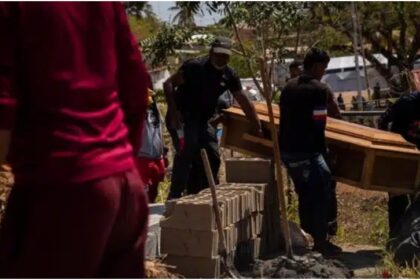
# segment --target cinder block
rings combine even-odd
[[[231,158],[225,160],[226,172],[226,181],[229,183],[269,183],[272,178],[271,162],[267,159],[257,158]]]
[[[218,256],[218,245],[219,240],[218,235],[216,230],[210,231],[203,231],[185,230],[166,228],[162,228],[161,233],[161,252],[164,254],[176,255],[180,256],[203,257],[212,258]]]
[[[208,231],[212,230],[216,228],[215,215],[211,203],[205,202],[199,202],[179,201],[174,205],[172,210],[170,216],[163,218],[160,222],[160,226],[163,228],[169,228],[184,229],[199,230]],[[226,226],[225,221],[225,212],[222,207],[220,207],[222,218],[222,226]]]
[[[249,199],[249,205],[245,206],[245,208],[250,210],[250,212],[261,211],[264,209],[264,193],[267,186],[267,184],[221,184],[220,187],[221,188],[229,189],[234,190],[241,190],[248,193],[246,194],[251,196]]]
[[[261,242],[261,238],[255,238],[250,240],[250,246],[252,251],[251,255],[253,259],[259,258],[260,254]]]
[[[240,205],[240,198],[241,192],[239,191],[237,191],[235,196],[234,199],[234,210],[233,208],[234,214],[234,219],[233,223],[234,223],[238,222],[241,218],[240,217],[240,209],[239,211]]]
[[[262,212],[258,212],[257,215],[257,235],[260,235],[262,232],[263,220],[263,216]]]
[[[164,262],[169,265],[175,267],[176,272],[188,278],[220,278],[220,257],[212,258],[207,258],[189,257],[181,256],[169,255],[165,258]]]

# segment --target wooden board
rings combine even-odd
[[[408,142],[399,134],[383,131],[344,121],[327,118],[326,138],[330,153],[330,167],[334,177],[338,180],[361,188],[393,192],[406,193],[416,192],[420,184],[420,153],[414,144]],[[226,117],[222,140],[222,146],[250,155],[272,157],[273,152],[271,139],[262,139],[249,134],[249,124],[242,110],[236,106],[224,111]],[[255,103],[256,109],[263,126],[268,128],[269,122],[266,105],[261,103]],[[276,125],[279,126],[280,116],[279,106],[273,106]]]

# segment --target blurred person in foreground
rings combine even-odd
[[[36,2],[1,2],[0,8],[0,128],[3,139],[11,134],[9,158],[15,178],[15,184],[9,198],[0,233],[0,276],[8,278],[144,278],[144,247],[147,230],[148,207],[143,185],[135,168],[134,151],[138,150],[147,102],[148,75],[136,42],[130,31],[123,5],[115,2]]]

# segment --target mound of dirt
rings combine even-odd
[[[336,260],[331,260],[323,258],[321,254],[313,252],[309,252],[301,256],[294,256],[294,259],[287,258],[286,256],[280,256],[276,258],[268,260],[257,260],[253,266],[251,271],[247,272],[242,272],[244,276],[252,278],[296,278],[300,279],[307,278],[350,278],[353,276],[351,271],[345,267],[342,263]]]

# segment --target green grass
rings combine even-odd
[[[420,264],[416,266],[417,265],[407,266],[398,266],[393,260],[393,256],[391,253],[384,251],[383,256],[382,263],[379,265],[377,267],[378,276],[382,278],[420,278]]]
[[[165,180],[160,183],[158,189],[158,195],[156,199],[156,203],[165,203],[166,200],[169,192],[170,184],[170,182],[166,177]]]
[[[387,201],[385,196],[364,196],[359,194],[357,195],[353,193],[340,193],[337,195],[338,201],[338,231],[335,240],[339,243],[370,245],[385,247],[388,236],[388,215],[386,201]]]

